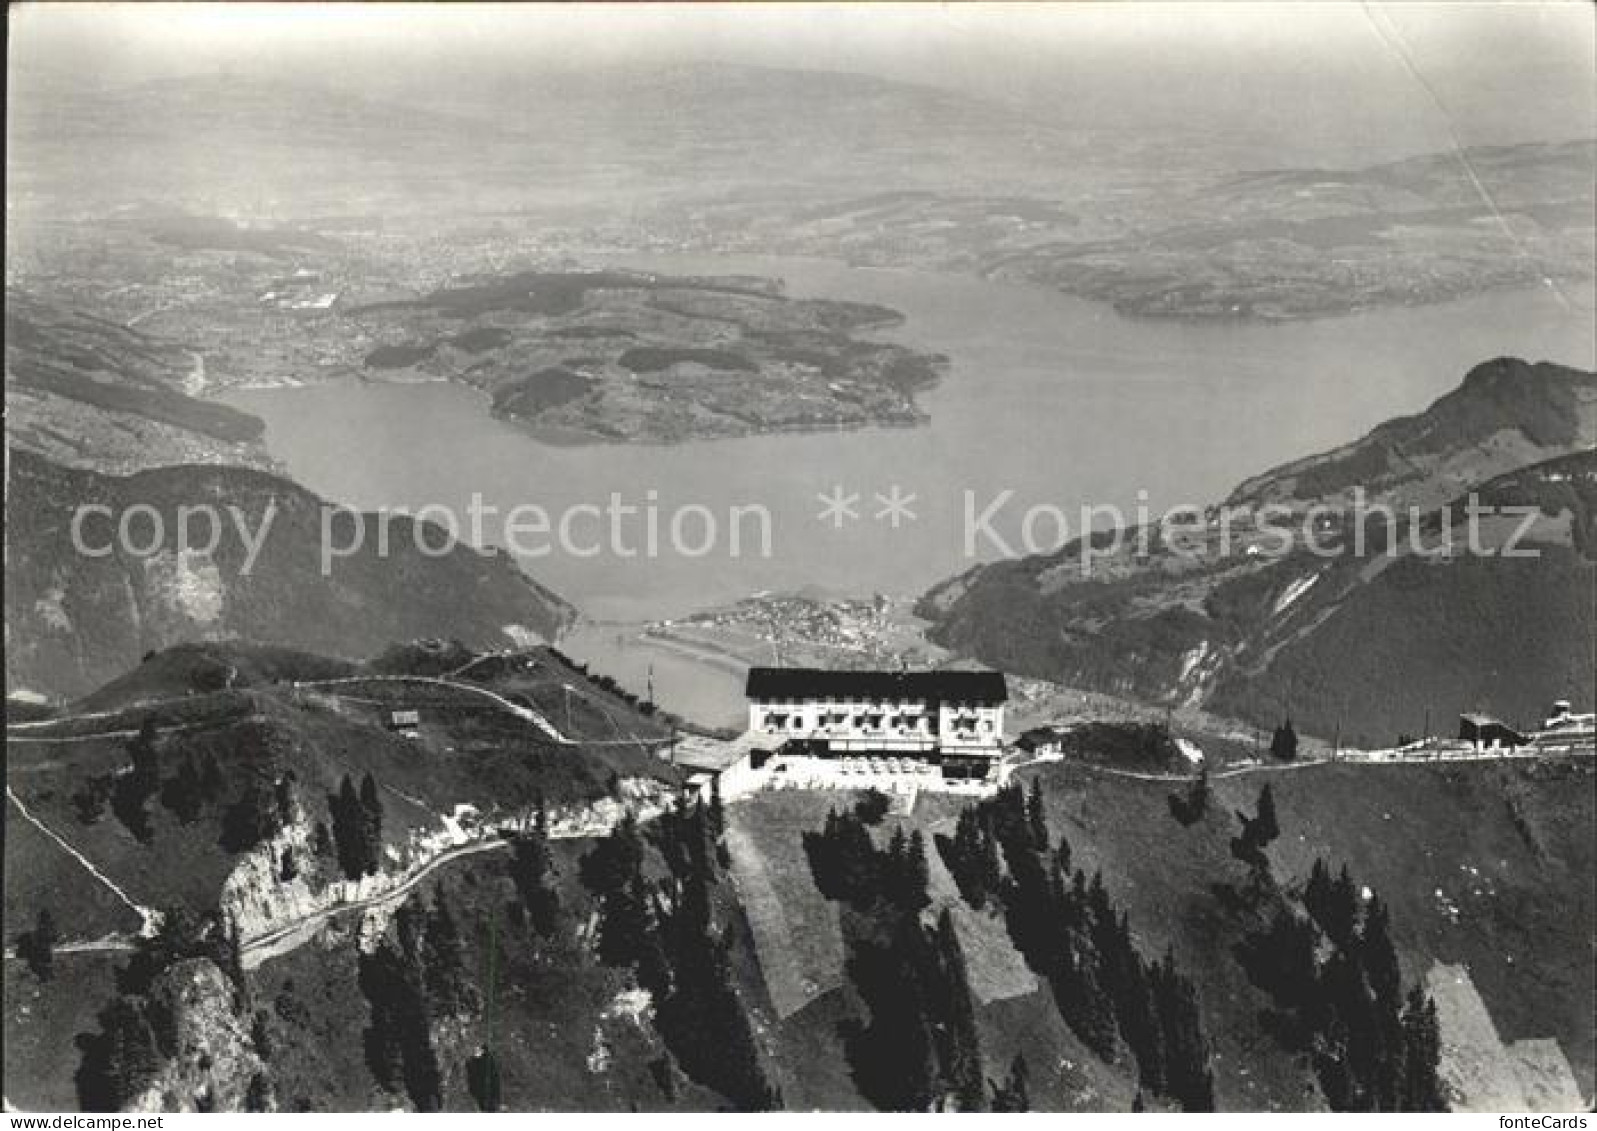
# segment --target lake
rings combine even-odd
[[[927,427],[716,440],[672,447],[550,444],[488,416],[485,396],[456,384],[345,383],[228,393],[223,399],[266,420],[268,447],[298,481],[327,498],[365,508],[443,505],[464,516],[474,492],[502,513],[519,504],[537,504],[554,519],[576,506],[604,507],[614,493],[641,512],[623,531],[622,547],[637,555],[552,552],[524,561],[529,570],[598,621],[631,622],[673,616],[766,590],[913,593],[1004,550],[985,536],[967,546],[967,512],[991,514],[990,529],[1016,550],[1023,516],[1030,506],[1052,506],[1074,523],[1082,504],[1153,507],[1218,501],[1240,480],[1281,462],[1349,441],[1388,417],[1418,411],[1458,384],[1471,365],[1502,354],[1594,367],[1592,287],[1575,288],[1571,310],[1550,289],[1499,292],[1455,302],[1280,324],[1160,321],[1123,318],[1106,306],[1042,289],[965,277],[855,268],[825,260],[731,256],[594,256],[597,263],[670,273],[750,273],[783,278],[790,293],[883,303],[905,313],[906,322],[882,336],[950,356],[944,383],[920,399],[932,420]],[[840,527],[817,518],[820,495],[837,487],[861,497]],[[581,552],[608,540],[608,528],[590,512],[576,512]],[[689,506],[704,509],[681,514],[682,551],[701,550],[714,523],[716,538],[703,557],[673,550],[670,519]],[[659,519],[660,554],[644,554],[643,511],[652,505]],[[915,495],[895,528],[875,494]],[[735,523],[732,508],[759,506],[769,513],[769,555],[749,510]],[[1048,520],[1032,527],[1034,538],[1053,541],[1057,526]],[[736,557],[729,542],[734,524],[743,535]],[[487,521],[484,540],[503,541]]]

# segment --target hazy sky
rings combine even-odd
[[[855,71],[957,88],[1114,125],[1201,114],[1209,123],[1286,135],[1295,130],[1365,139],[1389,127],[1414,134],[1412,145],[1493,142],[1594,134],[1594,8],[1585,2],[1375,4],[1346,3],[884,4],[495,5],[491,4],[25,4],[12,9],[13,94],[25,97],[40,84],[121,82],[204,71],[302,76],[335,85],[406,86],[414,76],[417,96],[472,72],[701,60]]]

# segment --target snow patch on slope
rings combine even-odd
[[[1319,579],[1320,574],[1312,574],[1294,580],[1282,593],[1277,599],[1272,609],[1272,615],[1280,615],[1312,588]]]

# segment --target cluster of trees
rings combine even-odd
[[[114,778],[110,795],[111,808],[120,821],[142,843],[150,843],[154,836],[147,807],[148,800],[159,792],[161,763],[160,752],[156,744],[156,726],[153,718],[146,717],[138,734],[126,745],[131,767]]]
[[[1015,784],[962,813],[953,838],[939,838],[938,845],[965,898],[975,906],[1001,905],[1012,940],[1031,967],[1049,983],[1063,1019],[1084,1043],[1106,1061],[1113,1060],[1122,1039],[1137,1060],[1141,1087],[1174,1100],[1187,1110],[1213,1110],[1213,1080],[1195,987],[1177,968],[1171,953],[1151,964],[1136,950],[1127,915],[1114,906],[1098,874],[1088,880],[1083,870],[1071,868],[1071,849],[1065,837],[1052,845],[1039,785],[1035,781],[1029,796]]]
[[[430,909],[416,901],[407,902],[395,916],[394,930],[371,955],[360,958],[360,984],[371,1008],[371,1022],[365,1034],[366,1059],[380,1085],[405,1093],[420,1112],[441,1110],[443,1078],[432,1036],[434,1022],[468,1013],[477,1007],[477,991],[467,975],[461,934],[449,905],[440,894]]]
[[[781,1107],[781,1095],[767,1077],[752,1024],[733,984],[730,956],[732,928],[717,925],[715,893],[725,858],[724,815],[717,795],[710,802],[682,800],[657,823],[654,842],[668,875],[652,882],[645,869],[649,846],[630,815],[581,860],[581,876],[599,903],[597,947],[600,959],[610,965],[632,968],[639,985],[650,992],[655,1008],[656,1025],[669,1051],[687,1077],[720,1093],[742,1111],[765,1111]]]
[[[143,1093],[178,1050],[178,1005],[161,978],[173,965],[193,959],[206,959],[216,964],[231,980],[234,987],[233,1008],[242,1014],[250,1008],[249,990],[243,970],[241,942],[235,925],[224,923],[217,914],[196,915],[181,907],[164,911],[155,935],[142,939],[128,964],[117,971],[117,993],[98,1015],[99,1032],[78,1038],[83,1054],[75,1079],[80,1104],[84,1110],[98,1112],[119,1111]]]
[[[915,913],[928,905],[928,865],[923,835],[916,829],[907,838],[901,827],[895,830],[885,851],[876,849],[865,820],[856,806],[855,812],[830,810],[821,831],[804,833],[803,844],[817,887],[825,897],[867,911],[884,902],[907,913]]]
[[[914,1111],[949,1109],[980,1112],[986,1105],[982,1059],[964,956],[949,912],[945,908],[933,928],[924,927],[918,915],[883,899],[874,928],[852,940],[847,968],[852,984],[869,1013],[869,1022],[849,1021],[843,1028],[846,1055],[861,1093],[883,1110]]]
[[[209,751],[198,757],[191,751],[187,751],[173,774],[166,780],[161,790],[161,802],[183,825],[189,825],[198,820],[207,806],[216,804],[220,797],[223,783],[220,766],[214,753]]]
[[[1279,1010],[1275,1025],[1286,1044],[1310,1053],[1324,1096],[1333,1109],[1343,1111],[1444,1111],[1446,1105],[1438,1075],[1440,1040],[1435,1005],[1417,984],[1405,994],[1387,910],[1378,896],[1363,897],[1345,867],[1334,877],[1322,860],[1316,860],[1299,907],[1284,899],[1268,923],[1245,941],[1239,953],[1251,979],[1273,997]]]
[[[1291,761],[1296,759],[1298,751],[1298,737],[1292,723],[1291,719],[1287,718],[1273,732],[1270,751],[1273,758],[1284,761]]]
[[[158,797],[161,804],[184,826],[192,825],[222,803],[225,781],[215,752],[186,750],[165,777],[162,769],[176,756],[158,745],[158,727],[154,716],[147,716],[126,747],[130,765],[119,773],[90,776],[71,796],[79,821],[91,825],[103,817],[107,807],[140,843],[151,844],[155,836],[148,802]],[[291,771],[275,781],[252,777],[241,794],[222,810],[219,844],[229,852],[243,852],[276,835],[293,817],[293,776]]]
[[[1207,765],[1201,766],[1198,773],[1192,780],[1184,793],[1173,793],[1168,796],[1168,803],[1171,814],[1183,827],[1189,827],[1199,821],[1207,814],[1212,794],[1212,788],[1209,781]]]
[[[114,815],[141,844],[153,842],[154,831],[150,823],[148,803],[161,789],[161,756],[156,742],[158,731],[154,716],[146,716],[136,736],[125,745],[130,765],[119,773],[97,775],[87,778],[71,796],[80,822],[91,825],[102,818],[108,804]],[[219,782],[219,770],[213,763],[214,781]]]
[[[920,1111],[946,1108],[976,1112],[988,1106],[979,1041],[965,960],[952,919],[946,908],[930,929],[921,920],[921,911],[929,905],[927,860],[922,836],[896,827],[885,849],[877,849],[867,828],[867,818],[881,819],[876,807],[863,802],[852,811],[830,811],[821,832],[804,834],[804,845],[818,889],[829,899],[845,903],[859,913],[860,929],[851,933],[846,968],[855,991],[868,1012],[868,1021],[852,1020],[844,1026],[845,1051],[860,1092],[883,1110]],[[1024,1084],[993,1085],[1003,1104],[1025,1105]]]
[[[354,879],[380,871],[383,846],[382,832],[383,808],[377,785],[371,774],[366,773],[358,790],[346,773],[336,794],[330,794],[328,800],[332,823],[332,842],[338,861],[347,878]]]
[[[1010,1072],[1003,1082],[990,1081],[991,1095],[989,1107],[994,1113],[1010,1113],[1031,1111],[1028,1088],[1029,1070],[1023,1054],[1018,1052],[1011,1065]]]
[[[497,1057],[491,1049],[483,1048],[466,1063],[466,1078],[469,1092],[481,1112],[498,1112],[502,1105],[502,1081]]]
[[[570,669],[582,675],[596,686],[626,703],[646,717],[655,715],[658,709],[655,703],[629,691],[609,675],[592,671],[586,663],[575,660],[558,649],[552,647],[547,650],[556,659]]]
[[[281,777],[271,782],[252,776],[236,800],[225,809],[222,815],[220,841],[223,847],[232,852],[244,852],[273,837],[294,820],[296,807],[294,773],[290,769]]]
[[[1002,887],[1003,874],[998,845],[985,811],[977,807],[968,807],[959,812],[953,837],[938,835],[935,839],[937,848],[966,902],[977,910],[996,903]]]
[[[1251,818],[1239,810],[1236,814],[1242,830],[1230,843],[1230,850],[1233,856],[1247,865],[1257,878],[1269,873],[1269,862],[1264,850],[1281,834],[1272,788],[1267,783],[1260,791],[1255,814]]]
[[[18,935],[15,946],[16,952],[39,981],[50,981],[54,976],[54,949],[60,937],[50,908],[41,908],[37,915],[34,927]]]
[[[1069,758],[1099,762],[1112,765],[1151,770],[1165,769],[1181,757],[1167,726],[1163,722],[1091,720],[1071,727],[1059,736],[1062,752]]]
[[[533,931],[543,939],[553,939],[560,933],[562,922],[562,909],[548,842],[548,819],[545,805],[540,798],[533,830],[513,838],[510,873]]]

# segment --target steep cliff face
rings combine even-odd
[[[244,854],[223,885],[218,906],[236,926],[245,941],[260,937],[278,926],[305,918],[330,905],[332,898],[329,888],[341,878],[330,874],[325,860],[315,852],[312,824],[301,811],[294,822],[284,827],[277,835]]]
[[[222,887],[219,905],[224,917],[235,923],[246,946],[295,929],[290,946],[320,931],[328,913],[340,908],[362,909],[358,935],[367,947],[386,929],[389,916],[418,881],[445,859],[477,849],[490,850],[501,845],[503,831],[529,831],[539,814],[534,806],[480,815],[470,806],[472,817],[464,823],[456,816],[443,818],[435,828],[412,828],[406,841],[389,846],[385,868],[376,874],[349,881],[316,852],[313,823],[301,812],[275,836],[242,856]],[[549,807],[547,813],[549,839],[582,839],[605,836],[629,815],[641,821],[651,821],[672,804],[677,791],[657,779],[630,777],[616,781],[616,795],[588,803]],[[246,965],[253,967],[280,948],[269,946],[245,954]]]
[[[247,1026],[234,1008],[234,987],[210,959],[193,959],[173,965],[160,976],[152,989],[151,999],[171,1018],[175,1049],[144,1093],[129,1104],[128,1110],[138,1112],[173,1112],[241,1111],[262,1098],[249,1099],[252,1085],[259,1090],[257,1076],[264,1077],[265,1063],[254,1046]]]

